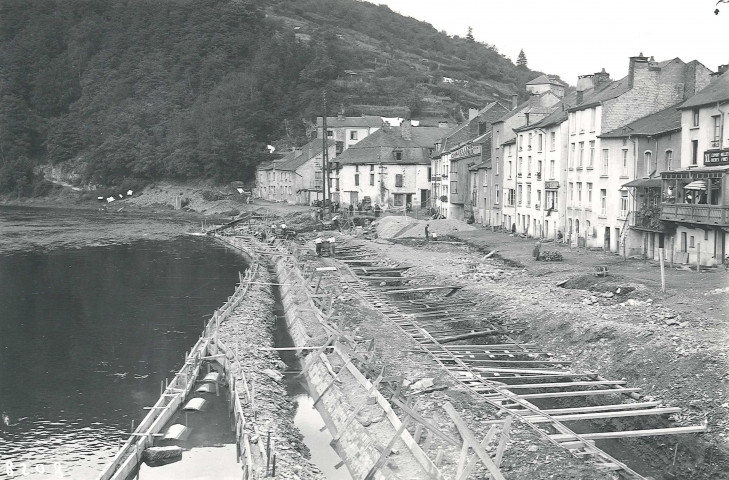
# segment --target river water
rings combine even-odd
[[[205,321],[232,293],[239,272],[246,268],[241,256],[206,239],[181,234],[200,227],[187,217],[157,218],[137,213],[78,211],[38,208],[0,207],[0,478],[69,478],[82,480],[95,478],[116,452],[120,442],[126,439],[133,423],[138,423],[158,398],[161,382],[173,376],[184,360],[184,353],[196,342]]]

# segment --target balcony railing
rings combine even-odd
[[[644,228],[652,230],[663,230],[663,226],[661,222],[661,214],[660,209],[656,212],[655,211],[645,212],[633,212],[630,224],[633,227]]]
[[[661,205],[661,220],[676,221],[691,223],[717,225],[729,225],[729,206],[706,205],[684,204],[664,204]]]

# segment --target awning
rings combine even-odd
[[[623,187],[653,188],[660,188],[662,183],[661,178],[641,178],[629,182],[623,185]]]
[[[707,185],[705,181],[701,180],[691,182],[683,187],[686,190],[707,190]]]

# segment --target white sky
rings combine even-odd
[[[432,24],[437,30],[464,37],[470,25],[476,40],[495,45],[500,52],[515,61],[520,49],[524,50],[530,68],[558,75],[572,86],[576,83],[578,75],[591,74],[605,68],[614,80],[627,75],[629,57],[641,53],[658,61],[679,57],[685,62],[697,59],[714,72],[720,64],[729,63],[729,3],[716,4],[717,0],[525,0],[508,1],[480,0],[369,0],[375,3],[386,4],[394,11]],[[713,13],[716,7],[721,11],[717,16]]]

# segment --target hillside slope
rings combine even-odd
[[[330,114],[343,107],[348,114],[385,107],[416,115],[444,115],[459,118],[464,110],[523,90],[524,83],[539,74],[516,66],[490,46],[440,33],[428,24],[393,13],[389,8],[352,0],[120,0],[112,3],[89,0],[4,0],[0,8],[0,193],[40,195],[47,189],[33,168],[41,164],[67,165],[79,182],[109,185],[131,180],[186,179],[247,180],[264,155],[266,143],[298,144],[305,141],[310,120],[321,113],[321,91],[328,89]]]

